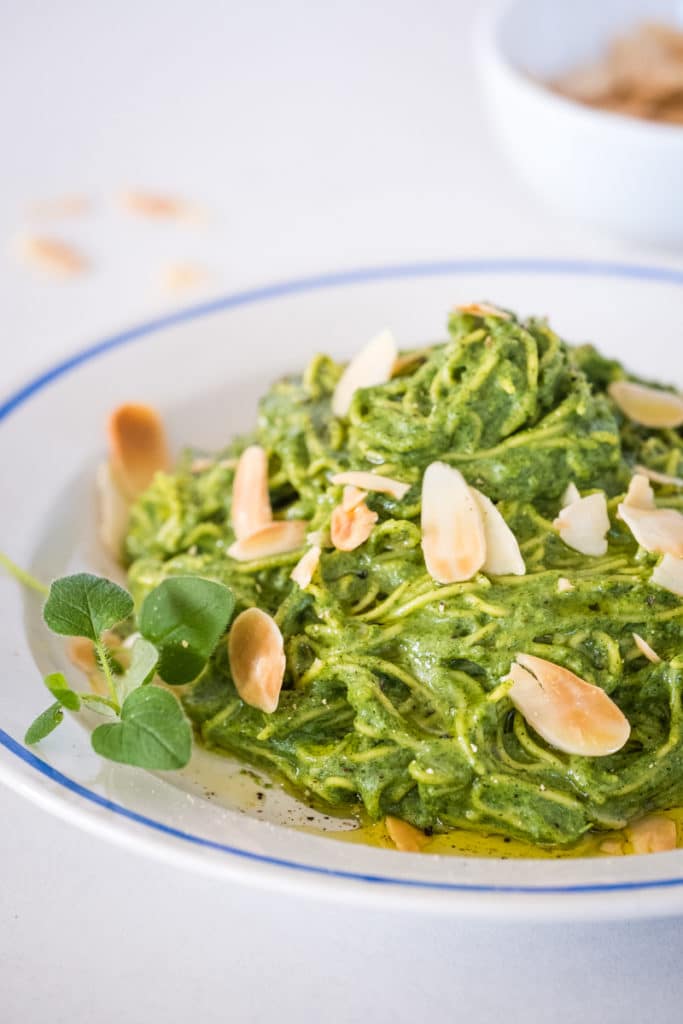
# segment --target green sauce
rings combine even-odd
[[[269,716],[241,702],[233,685],[224,642],[200,677],[183,692],[183,703],[202,743],[236,755],[286,780],[305,799],[343,810],[360,807],[372,822],[390,814],[440,834],[496,834],[550,849],[572,847],[593,831],[613,830],[651,809],[683,805],[681,714],[683,601],[649,582],[653,564],[613,513],[637,462],[671,474],[683,471],[683,442],[677,430],[652,431],[626,423],[604,389],[625,371],[587,346],[572,349],[543,322],[467,315],[451,316],[448,342],[432,346],[386,385],[356,391],[347,420],[333,417],[329,400],[343,368],[325,356],[315,356],[302,376],[278,381],[261,401],[257,429],[195,472],[190,451],[172,475],[160,474],[133,509],[127,544],[130,584],[137,602],[166,575],[196,572],[231,585],[239,610],[256,604],[275,617],[286,641],[287,672],[278,710]],[[334,471],[375,469],[413,486],[402,500],[371,493],[366,502],[380,517],[367,542],[349,554],[325,548],[314,582],[304,592],[288,578],[302,551],[243,564],[229,558],[231,491],[236,457],[247,443],[263,444],[269,455],[271,501],[277,518],[308,519],[312,530],[325,529],[343,490],[328,483]],[[441,586],[428,577],[420,545],[420,485],[424,468],[436,458],[452,464],[495,502],[520,542],[528,575],[499,578],[478,575],[469,583]],[[552,660],[603,688],[627,715],[633,732],[626,746],[614,756],[591,758],[562,754],[544,742],[496,689],[519,650]],[[588,558],[565,546],[551,524],[570,480],[584,492],[599,488],[608,494],[611,522],[607,555]],[[642,634],[663,659],[655,666],[634,647],[633,631]],[[670,488],[661,488],[659,503],[678,507],[683,500]],[[558,593],[559,578],[569,578],[575,589]]]

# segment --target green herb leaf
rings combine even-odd
[[[122,705],[128,695],[140,686],[147,682],[152,675],[157,664],[159,656],[155,647],[140,635],[135,641],[131,650],[131,661],[127,670],[121,675],[114,677],[115,687],[119,701]]]
[[[156,646],[160,654],[158,673],[164,681],[173,685],[187,683],[196,677],[203,668],[227,626],[234,607],[234,598],[231,591],[223,584],[198,577],[179,577],[167,578],[145,598],[140,612],[139,627],[144,637]]]
[[[99,725],[92,734],[92,746],[97,753],[110,760],[148,769],[161,770],[171,770],[183,767],[190,760],[192,741],[191,729],[176,698],[168,691],[155,686],[144,686],[135,690],[126,698],[121,711],[121,722]]]
[[[114,626],[130,615],[133,610],[133,600],[125,590],[111,581],[85,572],[55,580],[52,584],[43,611],[44,620],[51,630],[60,635],[85,637],[96,642],[103,631]]]
[[[37,743],[51,733],[63,720],[64,714],[60,701],[56,702],[39,715],[28,728],[24,737],[25,743],[31,745]]]
[[[44,680],[46,686],[59,703],[64,707],[70,710],[76,711],[80,709],[81,703],[79,695],[71,689],[64,675],[60,672],[56,672],[47,675]]]
[[[118,718],[118,709],[110,699],[96,694],[88,694],[84,693],[80,695],[82,703],[93,710],[97,713],[102,714],[108,717],[114,717]]]

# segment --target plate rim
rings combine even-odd
[[[624,278],[683,286],[683,269],[652,264],[579,259],[477,258],[394,264],[347,269],[282,280],[237,291],[149,319],[82,348],[38,373],[0,402],[0,424],[35,395],[76,368],[108,352],[172,327],[228,310],[314,291],[400,279],[479,273],[510,275],[537,274],[545,275]],[[95,806],[161,835],[248,863],[252,861],[269,870],[286,868],[299,875],[345,883],[352,882],[390,889],[394,887],[441,896],[448,892],[472,896],[559,897],[665,890],[683,886],[683,875],[650,879],[535,886],[431,880],[331,868],[244,849],[187,832],[130,809],[90,789],[56,769],[0,727],[0,748],[51,782]],[[20,786],[17,790],[57,810],[54,794],[30,792],[31,786]]]

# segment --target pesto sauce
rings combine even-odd
[[[683,471],[683,441],[676,430],[651,431],[625,422],[605,390],[624,370],[589,347],[571,348],[543,322],[467,315],[452,315],[447,343],[432,346],[389,383],[356,392],[347,419],[333,417],[329,401],[343,368],[325,356],[315,356],[303,375],[276,382],[260,403],[257,430],[194,471],[191,451],[172,474],[160,474],[133,508],[127,543],[130,585],[137,603],[168,574],[200,573],[232,587],[239,610],[256,604],[274,616],[284,636],[288,668],[278,710],[269,716],[241,702],[230,677],[226,645],[221,643],[206,670],[182,695],[201,743],[236,755],[287,781],[306,800],[346,811],[360,806],[371,822],[390,814],[439,833],[479,836],[486,832],[550,849],[573,848],[595,830],[613,830],[651,809],[683,804],[683,744],[680,736],[683,602],[649,582],[654,559],[642,552],[614,512],[636,462],[676,475]],[[331,473],[372,468],[413,485],[402,500],[371,493],[366,502],[380,517],[367,542],[349,554],[325,548],[314,582],[304,592],[288,578],[302,551],[241,564],[225,555],[233,537],[229,513],[235,458],[252,441],[268,451],[271,501],[277,518],[308,519],[312,530],[325,529],[343,490],[328,483]],[[498,579],[479,574],[468,583],[440,586],[427,575],[420,545],[420,483],[426,465],[437,459],[451,463],[495,502],[519,541],[528,575]],[[544,742],[496,689],[519,650],[550,659],[605,689],[626,714],[633,730],[626,747],[610,757],[591,758],[562,754]],[[551,525],[570,480],[584,492],[599,488],[608,492],[611,522],[607,555],[593,559],[566,547]],[[635,649],[632,632],[643,634],[663,660],[654,666]],[[659,501],[676,507],[682,501],[671,488],[662,488]],[[558,593],[559,578],[568,577],[575,589]]]

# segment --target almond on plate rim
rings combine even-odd
[[[161,417],[156,409],[143,403],[128,402],[117,406],[110,414],[107,424],[107,433],[109,448],[109,459],[114,480],[129,501],[133,501],[148,487],[156,473],[169,469],[170,460],[165,430]]]
[[[247,704],[269,714],[273,713],[278,705],[286,667],[283,636],[275,620],[260,608],[252,607],[241,612],[234,621],[228,635],[228,653],[231,675],[240,698]]]
[[[261,445],[250,445],[243,451],[238,460],[233,483],[232,492],[231,520],[237,541],[241,541],[262,529],[273,521],[268,482],[268,455]]]
[[[399,852],[419,853],[428,840],[424,832],[404,820],[388,814],[385,818],[385,825],[387,833]]]
[[[553,747],[565,753],[591,757],[607,756],[621,749],[630,737],[630,724],[616,704],[601,688],[584,680],[564,667],[533,655],[518,653],[507,676],[513,683],[507,694],[516,708],[532,728]]]
[[[677,845],[677,831],[675,821],[660,814],[653,813],[646,816],[628,825],[626,830],[634,855],[664,852],[676,849]]]

